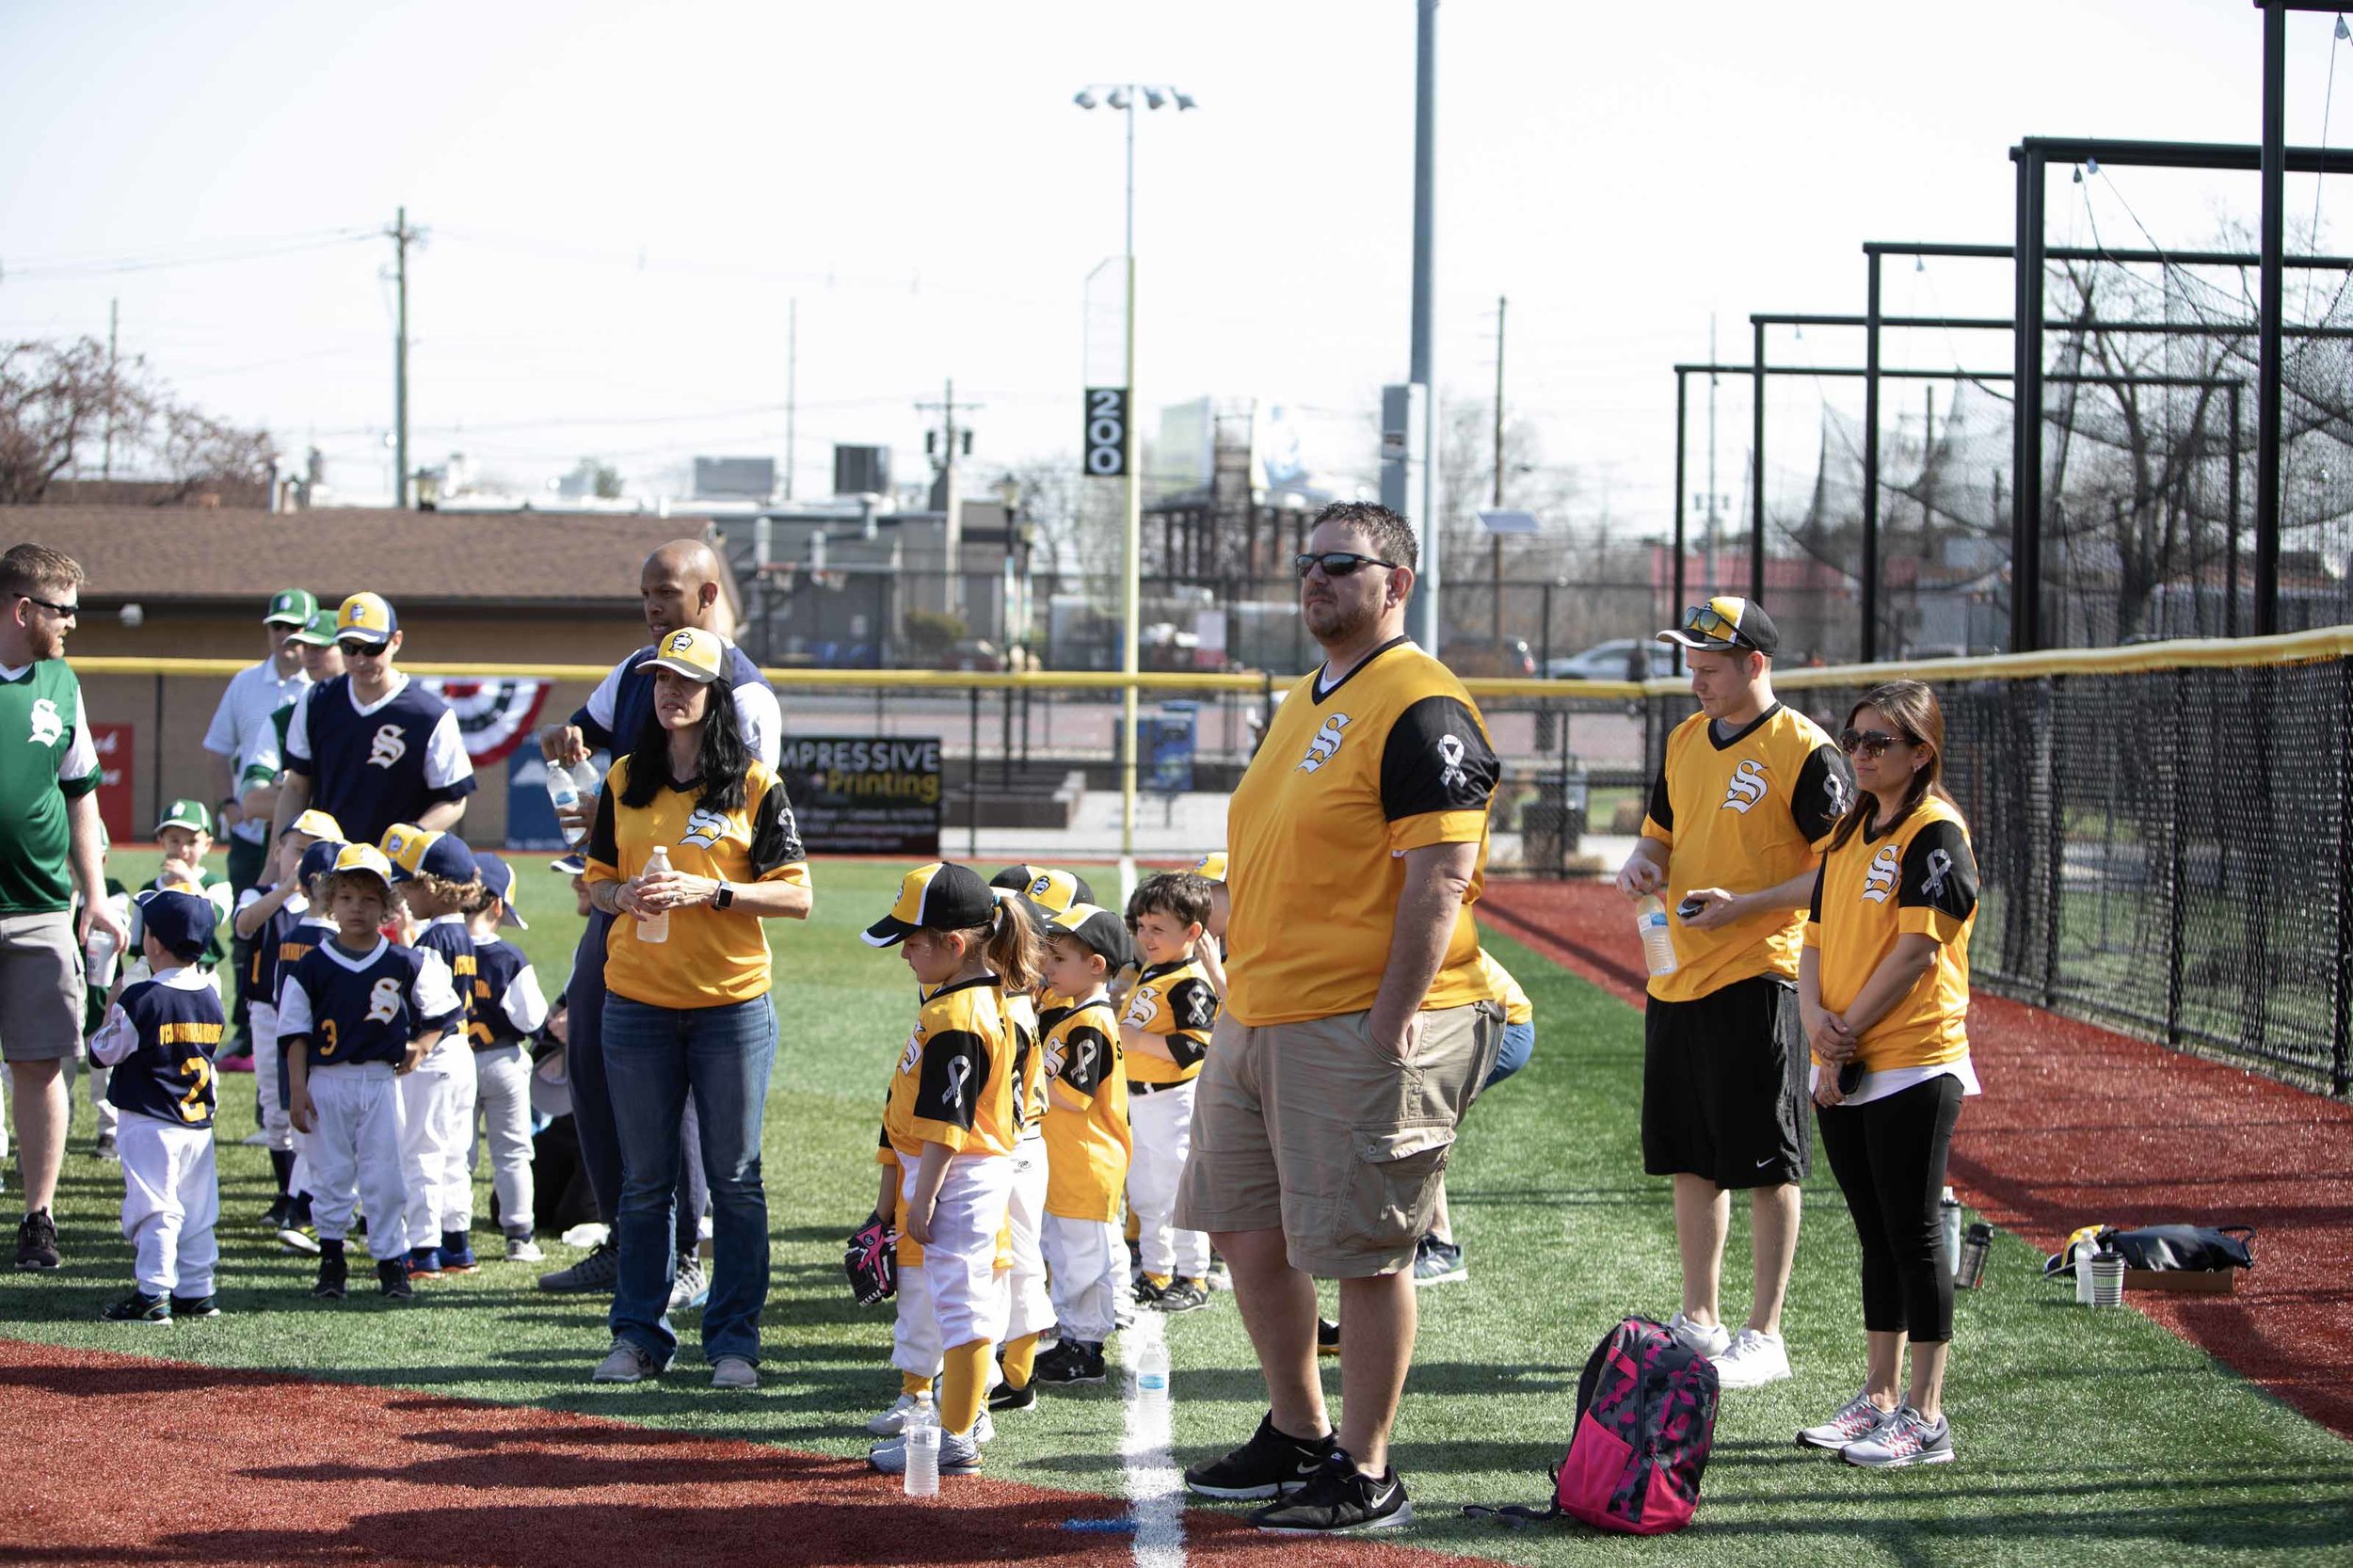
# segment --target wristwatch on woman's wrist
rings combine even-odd
[[[722,877],[717,882],[712,904],[715,909],[726,910],[731,907],[734,898],[734,888]]]

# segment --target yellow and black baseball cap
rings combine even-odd
[[[1087,903],[1076,903],[1049,917],[1050,933],[1073,936],[1104,959],[1113,974],[1132,960],[1132,945],[1124,922],[1116,913]]]
[[[1069,871],[1022,863],[1002,869],[990,879],[991,888],[1013,889],[1038,905],[1048,914],[1057,913],[1076,903],[1094,903],[1094,893],[1083,878]]]
[[[724,667],[726,644],[714,633],[696,628],[681,628],[664,635],[656,646],[655,657],[648,662],[651,667],[670,670],[699,683],[709,683],[718,679]]]
[[[308,589],[293,588],[280,591],[273,596],[264,618],[265,624],[285,624],[299,628],[306,626],[318,612],[319,606],[315,596]]]
[[[1224,883],[1227,878],[1227,851],[1210,851],[1202,856],[1189,870],[1211,882]]]
[[[861,934],[869,946],[887,947],[896,945],[916,930],[964,931],[991,923],[997,904],[990,887],[969,867],[951,862],[936,862],[916,868],[904,877],[890,912]]]
[[[396,616],[388,600],[372,591],[353,594],[344,600],[337,614],[336,632],[338,639],[381,644],[387,643],[398,629]]]
[[[1687,609],[1681,627],[1658,631],[1655,638],[1699,651],[1753,650],[1771,658],[1778,650],[1778,632],[1769,615],[1755,601],[1733,596],[1719,596]]]
[[[313,808],[305,809],[288,825],[287,832],[300,834],[316,840],[344,840],[344,834],[336,819],[324,810]]]

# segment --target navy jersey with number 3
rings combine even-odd
[[[300,959],[281,982],[280,1003],[280,1042],[309,1036],[308,1062],[314,1066],[373,1062],[400,1063],[411,1039],[429,1032],[444,1032],[460,1025],[464,1015],[447,967],[439,954],[424,949],[396,947],[379,937],[375,950],[357,958],[344,952],[338,941],[328,940]]]

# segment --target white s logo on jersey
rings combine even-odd
[[[388,977],[377,981],[372,989],[366,1017],[371,1022],[390,1022],[397,1014],[402,1002],[400,983],[395,979]]]
[[[42,697],[35,700],[30,709],[30,740],[33,744],[41,745],[53,744],[64,735],[64,727],[62,719],[52,698]]]
[[[1315,772],[1328,762],[1342,744],[1342,732],[1351,721],[1348,714],[1336,712],[1327,717],[1308,746],[1307,756],[1301,761],[1296,771]]]
[[[1726,797],[1722,803],[1722,808],[1730,808],[1745,814],[1765,798],[1768,788],[1763,765],[1754,759],[1741,760],[1728,784]]]
[[[685,833],[680,842],[707,848],[727,836],[730,821],[725,814],[697,808],[690,814]]]
[[[404,757],[408,748],[400,728],[395,724],[388,723],[379,727],[374,737],[367,764],[389,770]]]
[[[1881,847],[1866,872],[1866,886],[1861,896],[1866,901],[1883,904],[1895,890],[1900,874],[1900,858],[1896,845],[1892,843]]]
[[[902,1074],[913,1073],[920,1060],[922,1048],[922,1033],[919,1031],[910,1036],[896,1070]]]

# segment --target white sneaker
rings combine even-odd
[[[1717,1369],[1721,1389],[1747,1389],[1791,1378],[1792,1374],[1783,1336],[1745,1326],[1735,1337],[1729,1349],[1710,1358]]]
[[[1699,1325],[1679,1310],[1667,1323],[1668,1330],[1689,1349],[1699,1354],[1712,1359],[1727,1352],[1731,1347],[1731,1335],[1721,1324]]]
[[[919,1401],[916,1396],[903,1393],[888,1410],[869,1419],[865,1424],[866,1430],[875,1435],[887,1437],[895,1436],[902,1432],[908,1416],[916,1407]]]
[[[1897,1412],[1882,1410],[1870,1400],[1867,1391],[1860,1392],[1827,1421],[1802,1429],[1795,1435],[1798,1446],[1838,1451],[1855,1442],[1873,1436],[1880,1428],[1896,1417]]]

